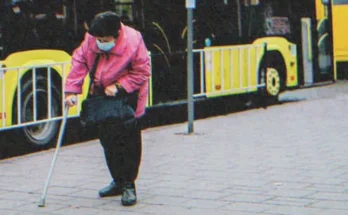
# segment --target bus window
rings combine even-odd
[[[134,0],[117,0],[115,1],[116,5],[116,13],[118,13],[121,17],[121,21],[127,25],[131,25],[134,22],[133,9]]]
[[[248,2],[248,6],[244,7],[243,15],[242,19],[243,27],[243,35],[255,39],[261,36],[281,36],[290,39],[292,34],[291,12],[289,2],[287,1],[270,0],[264,1],[252,1],[244,1],[244,3]]]
[[[260,1],[258,0],[244,0],[243,2],[245,6],[255,6],[260,4]]]

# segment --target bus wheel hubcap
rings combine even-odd
[[[270,94],[272,96],[276,96],[279,94],[280,90],[280,78],[279,73],[276,69],[272,68],[267,68],[266,77],[266,87],[268,94]]]

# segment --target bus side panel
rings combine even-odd
[[[287,74],[286,81],[286,87],[294,87],[298,86],[298,67],[296,45],[287,41],[286,39],[279,37],[264,37],[266,38],[262,38],[255,40],[253,44],[262,44],[266,43],[267,45],[267,51],[278,51],[282,56],[285,62],[284,61],[286,68],[286,76]]]
[[[348,26],[347,22],[348,18],[348,4],[341,4],[339,5],[332,5],[333,28],[333,35],[334,53],[335,61],[348,61],[348,40],[346,39],[348,34],[347,32]]]
[[[3,95],[6,95],[2,92],[5,90],[4,79],[4,71],[0,71],[0,128],[5,126],[3,125],[6,118],[7,114],[5,110],[5,103]]]
[[[2,112],[4,106],[5,118],[5,124],[3,121],[2,124],[4,123],[5,127],[8,126],[12,125],[12,111],[14,110],[14,106],[12,105],[16,105],[13,100],[18,81],[18,75],[20,74],[20,70],[17,74],[17,70],[15,70],[7,69],[3,75],[2,81],[1,88],[1,100],[3,103],[1,108]],[[4,87],[2,87],[3,84]]]

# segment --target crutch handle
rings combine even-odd
[[[75,96],[73,96],[71,100],[73,104],[76,104],[77,100],[76,94]]]

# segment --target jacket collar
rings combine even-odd
[[[96,43],[96,37],[94,37],[92,36],[93,39],[91,41],[92,45],[91,46],[91,50],[96,53],[105,54],[109,54],[122,55],[124,52],[127,46],[127,42],[126,44],[127,39],[126,28],[123,23],[121,23],[120,32],[118,37],[115,42],[115,46],[108,52],[104,52],[99,49]]]

